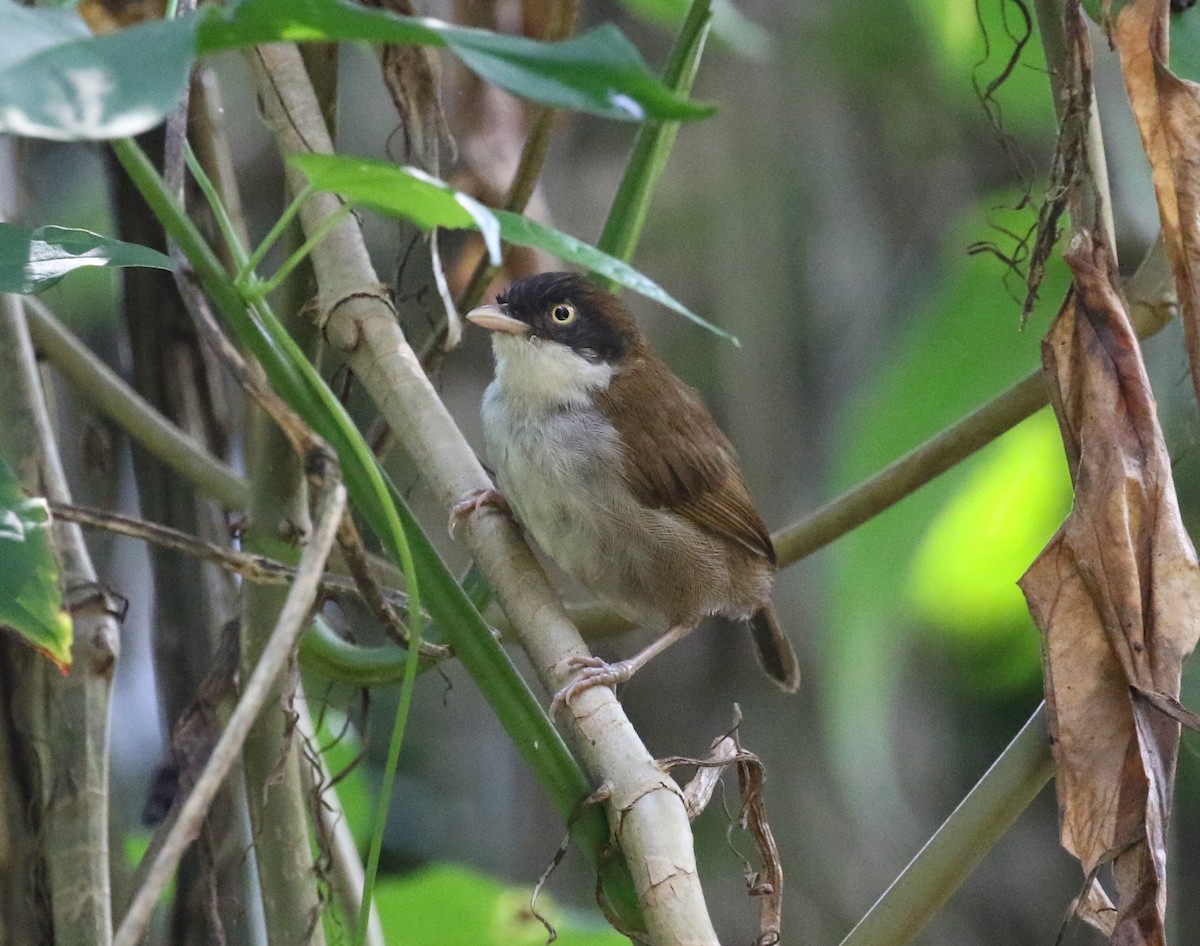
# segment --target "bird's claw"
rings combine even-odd
[[[486,487],[473,489],[451,508],[448,525],[449,536],[453,539],[458,525],[464,519],[486,506],[494,506],[507,513],[512,512],[503,494],[493,487]]]
[[[597,686],[609,686],[614,687],[629,680],[636,668],[631,661],[620,661],[610,664],[600,658],[591,655],[572,657],[566,662],[569,667],[578,671],[574,678],[554,695],[551,705],[551,711],[555,712],[560,708],[567,705],[580,693]]]

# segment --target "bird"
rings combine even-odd
[[[557,566],[635,623],[666,622],[668,630],[633,657],[610,664],[592,655],[572,659],[573,678],[554,696],[554,706],[565,704],[587,688],[624,683],[650,659],[690,633],[708,614],[748,623],[760,665],[783,691],[796,692],[800,679],[799,663],[769,601],[777,560],[771,537],[748,492],[736,453],[696,391],[676,376],[656,353],[624,304],[613,294],[572,272],[549,272],[517,279],[492,303],[473,308],[465,318],[491,332],[496,375],[484,392],[481,413],[486,451],[499,487],[473,491],[453,508],[452,523],[489,504],[507,507]]]

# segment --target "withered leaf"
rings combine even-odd
[[[1200,397],[1200,84],[1178,78],[1167,67],[1169,47],[1169,0],[1136,0],[1123,6],[1118,15],[1112,38],[1119,53],[1126,88],[1152,172],[1166,249],[1173,269],[1182,312],[1186,345],[1194,387]]]
[[[1075,283],[1043,345],[1043,370],[1058,419],[1075,489],[1075,504],[1069,517],[1020,582],[1033,616],[1044,635],[1043,656],[1046,698],[1055,757],[1063,845],[1080,860],[1086,875],[1110,860],[1117,889],[1117,917],[1112,942],[1124,944],[1162,943],[1165,902],[1165,846],[1179,738],[1177,722],[1134,694],[1132,688],[1177,697],[1183,659],[1194,649],[1200,627],[1200,573],[1194,548],[1180,521],[1170,464],[1138,346],[1114,280],[1112,257],[1089,237],[1079,237],[1067,256]]]

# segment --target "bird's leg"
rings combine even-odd
[[[570,658],[568,664],[579,672],[570,682],[555,694],[551,706],[552,711],[568,703],[580,693],[595,686],[613,686],[628,681],[632,675],[654,657],[692,632],[698,624],[674,625],[664,634],[631,658],[610,664],[597,657],[591,656]]]
[[[464,519],[486,506],[493,506],[506,513],[511,515],[511,509],[504,495],[493,487],[472,489],[457,503],[451,509],[448,526],[449,536],[454,539],[457,526]]]

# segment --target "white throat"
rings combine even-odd
[[[533,413],[563,406],[586,406],[591,405],[594,394],[607,388],[614,373],[613,365],[606,363],[592,363],[565,345],[545,339],[532,339],[499,332],[492,335],[496,366],[496,379],[505,399]]]

